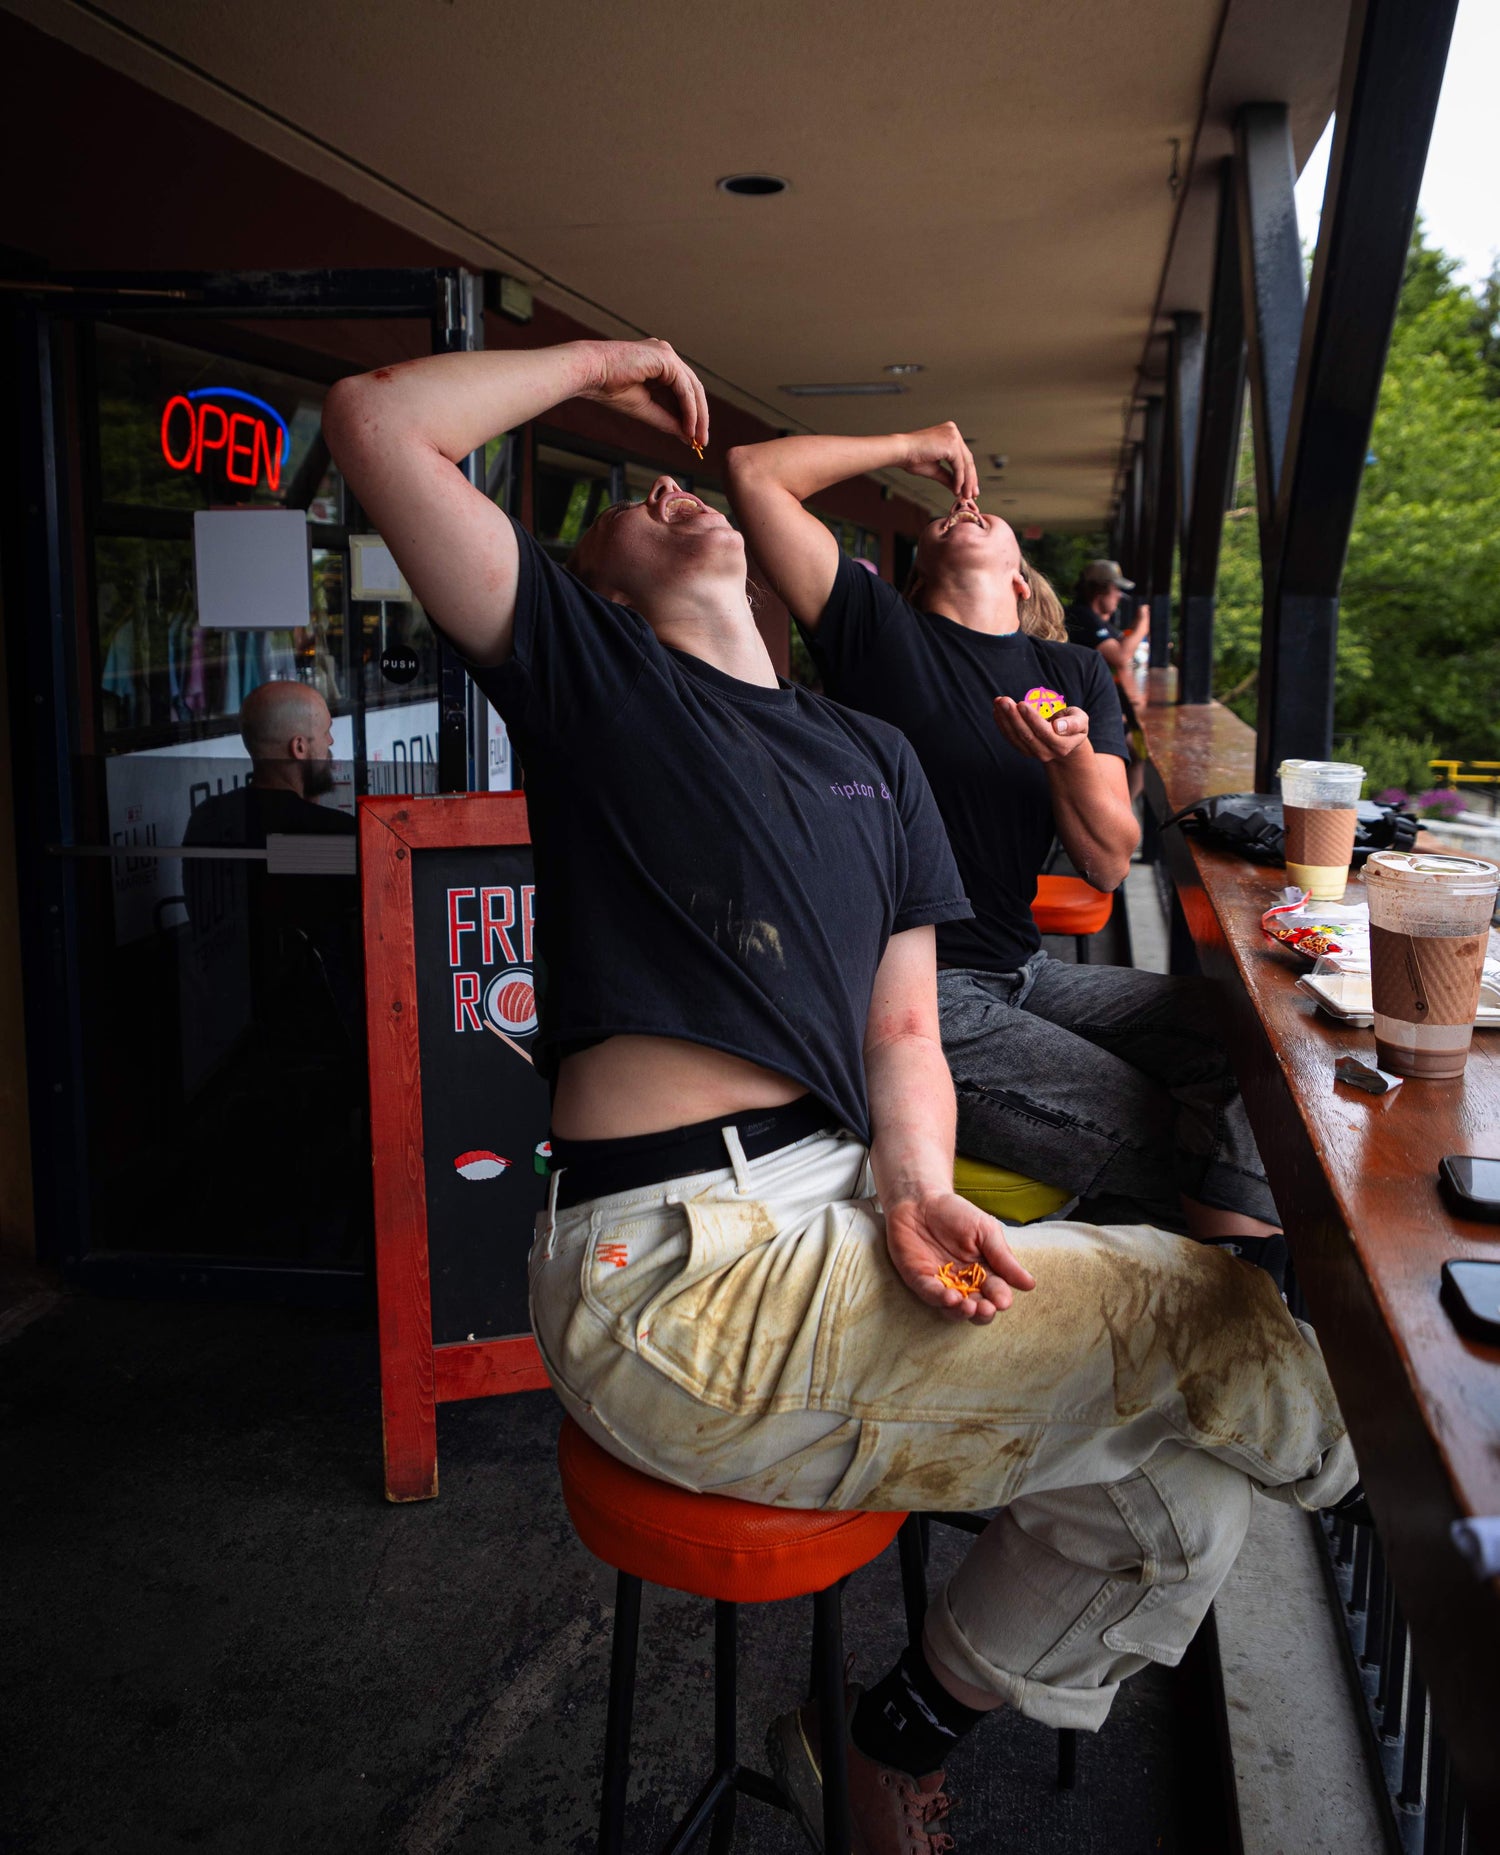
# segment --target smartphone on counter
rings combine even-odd
[[[1492,1344],[1500,1343],[1500,1261],[1454,1260],[1445,1261],[1442,1267],[1441,1300],[1455,1326],[1468,1337]]]
[[[1441,1159],[1439,1167],[1440,1181],[1449,1204],[1461,1217],[1500,1222],[1500,1159],[1465,1155],[1451,1155]]]

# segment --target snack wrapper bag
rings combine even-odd
[[[1261,918],[1261,929],[1268,939],[1319,970],[1368,971],[1370,962],[1369,920],[1367,904],[1313,903],[1301,890],[1289,890],[1291,898],[1266,911]]]

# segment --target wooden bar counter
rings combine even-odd
[[[1457,1518],[1500,1515],[1500,1349],[1469,1342],[1456,1331],[1439,1301],[1440,1265],[1449,1258],[1500,1259],[1500,1225],[1458,1220],[1438,1191],[1437,1162],[1448,1153],[1500,1156],[1500,1031],[1476,1033],[1465,1077],[1451,1081],[1408,1080],[1390,1096],[1374,1097],[1333,1081],[1334,1059],[1345,1052],[1373,1061],[1374,1032],[1334,1025],[1293,984],[1303,966],[1262,937],[1258,919],[1286,884],[1286,874],[1204,846],[1174,827],[1162,833],[1161,845],[1202,970],[1223,994],[1225,1033],[1307,1300],[1353,1437],[1399,1599],[1414,1635],[1416,1654],[1469,1800],[1474,1847],[1500,1849],[1500,1580],[1479,1581],[1451,1542],[1449,1526]],[[1162,704],[1139,711],[1150,753],[1146,795],[1158,820],[1205,795],[1253,788],[1253,734],[1223,707],[1168,707],[1158,672],[1149,691]]]

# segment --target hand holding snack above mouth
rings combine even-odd
[[[979,479],[972,455],[955,423],[947,422],[906,435],[902,465],[909,473],[938,482],[949,488],[960,503],[976,504],[979,491]]]
[[[651,339],[640,341],[602,341],[584,344],[590,364],[591,379],[578,396],[603,403],[656,429],[681,438],[699,454],[709,439],[709,414],[706,393],[696,375],[664,340]]]

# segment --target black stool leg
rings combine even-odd
[[[1070,1791],[1076,1786],[1077,1764],[1077,1729],[1058,1729],[1058,1767],[1057,1788]]]
[[[898,1544],[903,1596],[909,1643],[914,1648],[919,1648],[928,1600],[924,1543],[922,1538],[923,1516],[912,1512],[903,1523],[898,1534]]]
[[[600,1855],[623,1855],[625,1805],[629,1774],[633,1702],[642,1584],[641,1578],[622,1572],[618,1572],[608,1699],[599,1842]]]
[[[731,1602],[715,1600],[715,1775],[729,1774],[732,1779],[737,1770],[737,1606]],[[708,1855],[727,1855],[732,1843],[736,1812],[737,1792],[732,1781],[714,1813]]]
[[[1089,937],[1081,934],[1075,936],[1075,959],[1077,964],[1083,965],[1089,963]]]
[[[852,1837],[849,1812],[844,1693],[844,1662],[841,1616],[841,1586],[837,1584],[814,1595],[814,1632],[823,1780],[824,1851],[829,1855],[851,1849]]]

